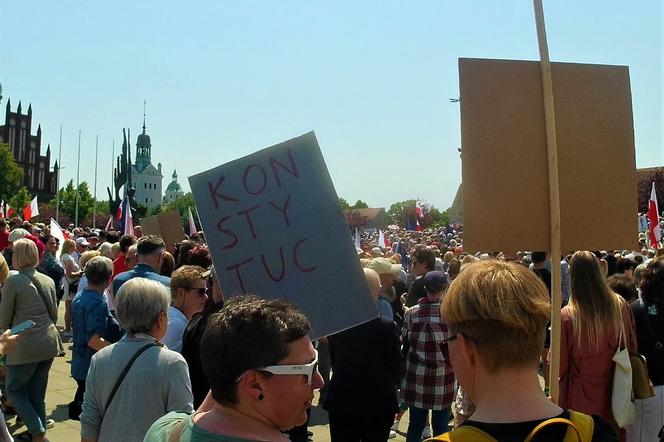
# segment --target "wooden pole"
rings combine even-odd
[[[557,403],[559,394],[560,338],[561,328],[560,311],[562,303],[561,288],[561,270],[560,266],[561,248],[560,205],[555,112],[553,88],[550,62],[546,34],[542,0],[533,0],[535,13],[542,77],[548,168],[550,231],[551,278],[552,282],[551,293],[551,340],[550,344],[551,360],[549,384],[551,398]]]

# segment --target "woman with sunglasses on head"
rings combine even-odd
[[[196,442],[209,441],[289,441],[283,432],[304,423],[316,389],[324,385],[317,368],[317,353],[309,339],[310,326],[306,317],[287,302],[280,300],[263,300],[253,296],[237,296],[227,301],[224,309],[210,317],[201,342],[201,362],[211,387],[211,393],[196,414],[171,413],[155,421],[144,439],[149,442],[164,441]]]

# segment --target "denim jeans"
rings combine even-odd
[[[425,423],[426,417],[429,410],[419,408],[410,406],[409,409],[409,422],[406,439],[407,442],[420,442]],[[431,410],[431,417],[432,435],[437,436],[446,432],[447,430],[451,414],[450,409],[449,408],[442,410]]]
[[[7,366],[6,389],[7,394],[13,406],[27,427],[29,433],[34,436],[46,433],[46,421],[45,400],[49,371],[54,359],[49,359],[40,362]]]

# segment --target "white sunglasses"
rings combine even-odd
[[[315,357],[313,361],[307,364],[289,365],[274,365],[256,369],[256,371],[264,371],[278,375],[303,375],[307,376],[307,383],[311,386],[314,375],[318,372],[318,353],[316,349],[314,349]],[[237,378],[236,382],[238,382],[244,377],[244,373],[239,377]]]

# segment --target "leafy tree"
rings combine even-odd
[[[349,204],[344,198],[340,197],[339,198],[339,203],[342,210],[346,210],[350,209],[350,205]]]
[[[664,168],[657,168],[646,176],[639,180],[637,187],[638,191],[638,212],[648,212],[649,204],[653,181],[655,184],[655,190],[657,195],[658,205],[660,212],[664,210]]]
[[[192,193],[189,192],[172,202],[161,206],[161,211],[164,212],[170,210],[176,209],[180,214],[183,226],[185,227],[185,232],[188,232],[188,208],[191,208],[194,219],[197,226],[199,228],[195,201]]]
[[[449,216],[447,211],[442,212],[435,207],[431,207],[425,214],[424,222],[423,224],[427,227],[437,227],[446,226],[449,222]]]
[[[353,209],[360,209],[369,208],[369,206],[365,202],[361,200],[357,200],[353,206],[350,207]]]
[[[9,145],[5,143],[0,143],[0,200],[8,201],[20,191],[23,181],[23,171],[21,167],[17,165],[9,148]]]
[[[387,212],[387,214],[392,224],[398,225],[402,227],[407,227],[409,218],[414,220],[415,214],[415,210],[416,200],[411,199],[403,201],[397,202],[391,205]]]
[[[59,209],[61,214],[65,215],[69,220],[75,220],[77,192],[72,179],[65,187],[59,190],[58,195],[49,202],[49,207],[55,208],[57,202],[56,198],[60,198],[60,205]],[[79,224],[91,224],[94,203],[94,199],[86,182],[81,182],[78,188],[78,216]],[[88,217],[91,217],[88,223]]]
[[[30,193],[26,187],[20,187],[16,193],[9,199],[9,203],[14,210],[15,214],[23,218],[23,208],[29,203],[30,203],[33,197]]]

